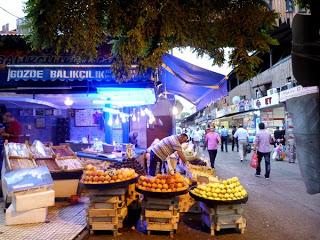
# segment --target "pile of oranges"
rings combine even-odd
[[[129,168],[113,169],[105,171],[101,170],[97,170],[96,167],[93,166],[89,164],[85,168],[82,178],[82,182],[85,184],[105,184],[119,182],[129,180],[134,178],[138,176],[135,172],[135,170]]]
[[[158,192],[177,192],[185,190],[188,188],[188,184],[186,180],[180,174],[170,175],[164,175],[158,174],[158,175],[154,177],[150,177],[140,176],[140,177],[136,186],[140,189],[145,191]]]

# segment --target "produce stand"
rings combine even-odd
[[[220,231],[221,229],[225,229],[234,228],[239,230],[243,234],[245,230],[246,226],[246,219],[243,217],[244,205],[248,200],[248,195],[242,199],[226,201],[212,200],[200,197],[196,195],[189,191],[190,196],[191,196],[197,201],[199,201],[199,205],[201,210],[201,214],[202,224],[210,228],[210,233],[213,237],[215,235],[215,231]]]
[[[4,152],[3,156],[4,158],[2,172],[2,177],[7,172],[14,170],[43,166],[48,168],[54,181],[52,187],[55,192],[55,198],[68,198],[73,195],[77,195],[79,180],[82,174],[82,164],[71,149],[66,146],[46,146],[36,140],[33,145],[17,143],[10,143],[6,142],[4,145]],[[4,200],[8,203],[11,201],[9,197],[4,190]],[[77,168],[69,167],[67,161],[72,161],[72,163],[76,163]]]
[[[188,193],[188,186],[184,178],[181,175],[177,174],[172,176],[159,176],[148,178],[150,177],[141,176],[138,182],[136,189],[137,192],[142,194],[142,210],[140,220],[141,218],[141,224],[145,222],[147,234],[150,235],[152,231],[162,231],[169,232],[171,237],[173,237],[175,232],[178,228],[179,218],[179,196]]]

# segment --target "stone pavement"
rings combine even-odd
[[[320,240],[320,194],[314,195],[310,195],[306,193],[306,189],[302,180],[299,168],[297,163],[293,163],[272,161],[270,179],[254,176],[255,170],[249,166],[249,160],[245,161],[241,163],[237,152],[230,152],[226,153],[219,150],[216,161],[216,165],[217,175],[222,178],[226,178],[238,176],[241,182],[249,192],[249,199],[245,207],[245,211],[244,215],[247,220],[247,227],[246,232],[242,235],[232,230],[224,230],[217,233],[217,236],[210,237],[209,233],[199,228],[201,224],[199,218],[196,214],[187,214],[181,219],[175,239],[187,240],[192,239],[214,239],[229,240],[233,239],[260,240]],[[161,235],[149,236],[131,229],[125,229],[122,235],[116,239],[163,239],[169,237]],[[113,239],[113,237],[101,234],[89,237],[89,239]],[[264,172],[264,164],[262,164],[262,175]]]

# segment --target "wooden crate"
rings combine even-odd
[[[174,233],[178,228],[179,216],[179,198],[164,199],[150,198],[145,198],[142,202],[141,220],[146,222],[146,229],[149,236],[152,231],[165,231],[169,232],[172,238]]]
[[[188,211],[192,210],[193,205],[197,204],[196,203],[196,202],[187,192],[187,194],[180,196],[179,197],[179,211],[182,212],[190,212]]]
[[[95,231],[102,230],[112,231],[115,237],[118,233],[118,229],[123,227],[123,219],[127,216],[128,212],[126,201],[126,196],[127,188],[120,188],[118,189],[101,190],[95,189],[86,191],[85,194],[90,197],[90,202],[89,207],[87,213],[88,226],[91,234]]]
[[[178,209],[179,205],[179,200],[176,196],[175,198],[166,199],[150,198],[144,198],[142,202],[142,207],[146,209],[163,210],[169,210]]]
[[[222,215],[226,215],[239,214],[239,215],[243,214],[244,209],[244,205],[242,204],[223,205],[218,205],[209,208],[207,205],[202,202],[199,203],[199,204],[202,211],[203,211],[209,214]]]
[[[219,231],[222,229],[230,228],[234,228],[239,229],[242,234],[244,233],[246,226],[246,219],[241,215],[243,212],[243,207],[241,204],[229,205],[218,205],[212,208],[208,207],[205,203],[200,202],[201,214],[202,223],[209,227],[211,232],[211,236],[215,235],[215,231]]]

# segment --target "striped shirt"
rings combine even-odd
[[[168,156],[172,154],[176,151],[182,151],[181,145],[178,139],[178,137],[177,135],[173,135],[162,139],[160,142],[150,147],[151,151],[152,151],[163,161],[165,161]]]

